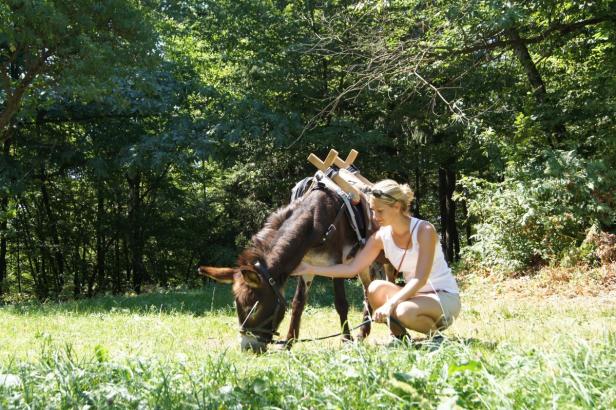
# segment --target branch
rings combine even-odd
[[[37,57],[35,61],[19,84],[12,93],[7,89],[7,98],[5,107],[0,116],[0,143],[2,143],[8,139],[9,135],[6,131],[15,114],[18,112],[21,101],[27,89],[31,84],[35,78],[40,72],[49,55],[49,50],[42,50],[40,56]]]
[[[536,36],[527,38],[520,38],[521,43],[526,45],[540,43],[552,34],[558,32],[563,35],[571,33],[591,25],[595,25],[607,21],[616,21],[616,16],[611,16],[598,17],[566,24],[556,24],[550,27],[543,32]],[[437,50],[443,50],[447,53],[436,54],[440,57],[456,55],[470,54],[482,50],[492,50],[503,47],[512,47],[517,43],[510,40],[499,40],[499,35],[504,33],[504,30],[481,43],[477,43],[468,47],[459,49],[451,48],[434,48]]]

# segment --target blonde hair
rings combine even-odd
[[[373,184],[372,191],[379,191],[385,195],[378,197],[372,193],[371,197],[381,201],[387,205],[392,206],[398,202],[402,205],[401,210],[404,214],[410,214],[410,206],[414,198],[414,194],[408,184],[400,184],[395,181],[390,179],[386,179]]]

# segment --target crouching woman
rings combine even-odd
[[[293,272],[295,276],[310,274],[334,278],[351,278],[367,268],[383,250],[387,260],[404,276],[404,285],[400,286],[384,280],[376,280],[371,283],[368,290],[368,299],[373,311],[373,321],[389,324],[394,336],[400,338],[406,335],[406,328],[431,336],[450,326],[459,313],[461,306],[458,286],[445,259],[434,226],[428,222],[412,217],[409,212],[410,205],[413,199],[413,193],[406,183],[402,185],[392,180],[384,180],[375,184],[370,195],[370,205],[374,220],[379,224],[380,229],[369,238],[366,245],[350,263],[330,266],[315,266],[303,263]]]

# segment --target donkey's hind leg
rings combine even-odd
[[[348,321],[348,317],[349,305],[346,297],[344,285],[344,279],[333,279],[335,308],[339,316],[342,329],[342,339],[345,341],[351,341],[353,340],[351,335]]]

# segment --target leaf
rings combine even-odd
[[[96,358],[99,363],[104,363],[109,361],[110,359],[110,355],[108,350],[104,347],[100,345],[96,345],[94,349],[95,351],[95,356]]]
[[[405,382],[401,381],[398,380],[394,378],[395,379],[390,379],[390,385],[396,389],[410,396],[415,396],[419,395],[417,389],[413,386]]]
[[[459,372],[466,372],[464,371],[473,372],[478,372],[482,370],[482,364],[477,361],[472,360],[464,363],[451,365],[449,368],[448,375],[450,376]]]
[[[264,380],[260,379],[256,379],[253,383],[253,389],[256,394],[261,395],[265,392],[267,391],[267,384]]]
[[[225,385],[220,388],[219,391],[222,395],[228,395],[234,391],[233,386],[229,385]]]
[[[0,386],[7,388],[16,387],[20,386],[21,382],[21,380],[18,375],[6,374],[0,374]]]
[[[455,396],[446,397],[441,400],[437,408],[437,410],[449,410],[457,408],[456,404],[458,399],[457,395],[453,395]]]

